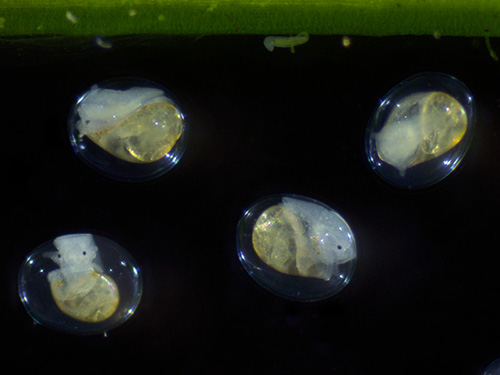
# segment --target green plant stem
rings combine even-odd
[[[371,36],[406,35],[500,36],[500,1],[495,0],[283,0],[64,0],[0,0],[0,36],[73,35],[87,35],[106,36],[138,34],[189,35],[254,34],[294,34],[305,31],[314,35],[362,35]]]

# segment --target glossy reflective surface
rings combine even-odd
[[[185,118],[172,94],[159,84],[144,80],[131,78],[109,80],[94,85],[79,97],[70,114],[69,123],[70,140],[77,155],[92,167],[114,179],[129,181],[151,180],[167,172],[179,161],[184,151],[186,140],[186,129]]]
[[[456,168],[464,156],[471,142],[475,122],[473,97],[465,85],[453,77],[438,73],[424,73],[407,79],[395,87],[382,99],[367,128],[365,144],[370,166],[382,179],[396,186],[406,188],[421,188],[430,186],[442,180]]]
[[[133,314],[141,298],[142,292],[142,278],[135,262],[129,253],[118,244],[106,238],[85,233],[61,236],[38,247],[27,257],[20,270],[18,286],[20,298],[28,312],[35,321],[50,328],[71,333],[86,334],[103,333],[121,324]]]
[[[354,235],[345,220],[336,212],[322,203],[304,196],[290,195],[270,197],[260,200],[247,210],[240,220],[237,231],[238,251],[239,258],[246,270],[255,281],[273,293],[285,298],[303,301],[311,301],[323,299],[336,294],[347,285],[355,268],[356,250]]]

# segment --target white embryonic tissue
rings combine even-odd
[[[238,256],[244,268],[256,282],[278,296],[300,301],[318,301],[338,293],[348,284],[354,272],[356,260],[356,245],[354,235],[346,221],[334,210],[325,204],[310,198],[298,195],[276,195],[259,200],[245,211],[238,223],[237,232],[237,240]]]
[[[380,132],[375,134],[376,146],[380,159],[396,168],[403,178],[409,168],[436,158],[455,147],[462,139],[466,132],[468,124],[467,112],[459,101],[447,93],[435,91],[412,94],[399,100],[392,110],[386,122]]]
[[[305,272],[304,276],[311,276],[327,280],[338,273],[337,268],[339,264],[347,263],[356,257],[356,252],[354,246],[354,240],[349,229],[337,213],[318,204],[302,200],[284,197],[280,205],[295,215],[302,222],[305,229],[305,236],[309,239],[305,242],[305,246],[297,246],[296,253],[296,261],[298,272]],[[312,275],[308,274],[311,270],[315,270]]]
[[[401,176],[404,176],[408,168],[413,165],[417,153],[424,137],[421,130],[422,128],[420,122],[414,119],[404,121],[392,122],[387,124],[376,137],[378,153],[381,159],[398,169]]]
[[[60,268],[49,273],[48,278],[50,282],[64,278],[68,278],[76,274],[94,272],[92,271],[102,272],[101,266],[95,261],[98,253],[98,249],[91,234],[76,234],[57,237],[53,242],[57,250],[56,252],[52,252],[46,253],[46,256],[53,260]]]
[[[77,106],[77,112],[80,118],[76,125],[79,132],[83,135],[94,134],[113,129],[114,127],[128,116],[143,106],[154,103],[163,102],[169,102],[163,91],[155,88],[139,87],[135,87],[125,90],[104,89],[94,85]]]
[[[59,269],[49,272],[48,279],[53,298],[60,310],[75,319],[94,323],[107,319],[115,312],[119,301],[119,294],[117,286],[113,279],[103,272],[97,247],[91,234],[73,234],[56,238],[53,243],[57,251],[44,254],[58,265]]]
[[[174,165],[168,161],[174,159],[183,147],[182,143],[176,148],[177,143],[183,133],[184,125],[184,118],[178,107],[167,95],[165,90],[158,88],[139,86],[133,86],[123,90],[104,88],[95,85],[77,102],[70,127],[70,131],[74,131],[76,150],[84,155],[91,155],[92,151],[82,152],[87,149],[86,140],[90,140],[107,154],[102,153],[94,147],[88,147],[96,153],[90,159],[98,168],[116,166],[122,169],[138,171],[132,167],[123,165],[122,161],[137,164],[143,164],[159,162],[168,165]],[[128,180],[131,175],[125,173]],[[116,157],[117,161],[108,156]]]

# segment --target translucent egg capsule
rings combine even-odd
[[[483,375],[500,375],[500,359],[497,359],[488,366],[483,373]]]
[[[313,199],[296,195],[282,195],[265,198],[257,202],[245,212],[238,224],[237,233],[237,247],[239,259],[250,276],[259,284],[278,296],[298,301],[316,301],[332,296],[345,287],[349,281],[354,271],[357,251],[353,233],[343,218],[331,208]]]
[[[179,161],[185,149],[186,137],[186,125],[184,115],[170,93],[158,84],[149,81],[134,79],[111,80],[94,85],[80,96],[70,112],[69,123],[70,140],[76,153],[93,168],[115,179],[129,181],[151,180],[167,172]]]
[[[404,188],[421,188],[430,186],[442,180],[456,168],[464,156],[471,142],[475,124],[474,101],[471,93],[465,85],[452,76],[438,73],[424,73],[412,77],[402,82],[387,93],[374,113],[368,126],[365,141],[365,146],[369,162],[373,170],[384,180],[396,186]]]
[[[28,312],[35,321],[45,326],[62,331],[85,334],[103,333],[127,320],[134,313],[142,294],[142,279],[135,261],[122,247],[110,240],[100,236],[85,233],[65,235],[43,244],[30,254],[20,269],[19,278],[19,293],[22,301]]]

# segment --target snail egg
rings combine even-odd
[[[148,81],[136,79],[118,79],[96,84],[81,95],[71,110],[69,121],[70,140],[77,155],[93,168],[113,178],[121,180],[146,180],[158,177],[172,168],[179,160],[185,148],[185,135],[186,127],[184,115],[170,93],[158,84]]]
[[[347,285],[353,273],[356,259],[356,246],[353,233],[343,218],[331,208],[310,198],[296,195],[282,195],[269,197],[259,201],[246,211],[239,222],[237,234],[239,258],[246,270],[256,282],[276,295],[290,299],[305,301],[321,300],[337,293]]]
[[[471,142],[475,121],[473,97],[465,85],[452,76],[438,73],[424,73],[410,78],[402,82],[387,93],[374,113],[367,128],[365,146],[371,168],[384,180],[396,186],[406,188],[418,188],[430,186],[442,180],[456,168],[464,156]]]
[[[22,301],[32,318],[38,323],[57,330],[85,334],[102,333],[122,323],[132,315],[140,300],[142,292],[142,279],[134,260],[122,247],[106,238],[86,233],[61,236],[40,246],[28,256],[21,268],[19,276],[19,293]]]

